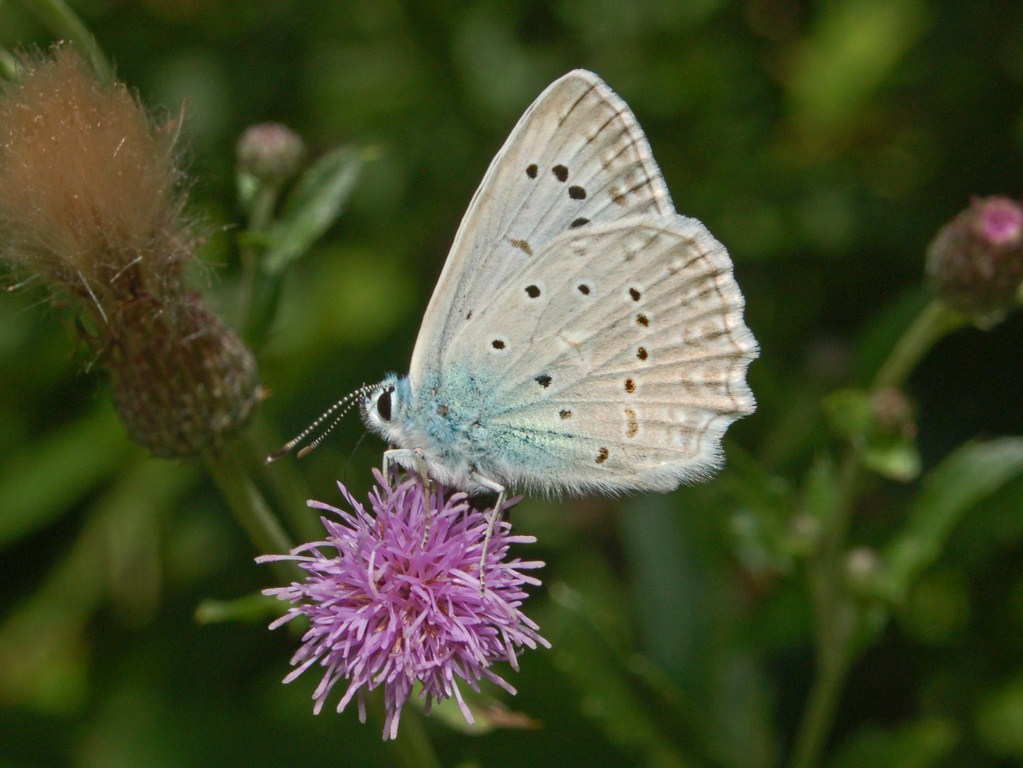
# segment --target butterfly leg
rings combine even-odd
[[[427,505],[431,501],[434,488],[433,482],[427,471],[427,463],[424,452],[419,449],[391,449],[384,452],[383,457],[383,469],[386,481],[390,487],[390,472],[395,465],[420,476],[427,498]],[[423,541],[424,545],[429,537],[431,516],[427,513]]]
[[[386,480],[390,485],[391,470],[396,466],[419,475],[428,490],[432,490],[432,482],[427,471],[427,463],[423,451],[419,449],[389,449],[383,453],[383,472]]]
[[[493,509],[489,516],[481,553],[479,569],[481,593],[485,592],[485,565],[490,543],[497,524],[501,518],[506,497],[506,488],[499,483],[474,472],[471,478],[482,487],[497,494],[497,498]]]

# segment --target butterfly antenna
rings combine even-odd
[[[372,386],[364,384],[332,405],[299,434],[266,458],[266,463],[270,463],[289,453],[296,447],[306,440],[309,435],[320,427],[327,420],[333,418],[328,427],[324,430],[310,443],[299,450],[297,454],[297,458],[302,458],[319,446],[323,441],[336,427],[358,401],[359,397],[372,390]]]

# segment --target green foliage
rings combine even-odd
[[[292,192],[285,200],[282,211],[268,234],[268,241],[263,259],[265,269],[272,274],[281,274],[298,258],[309,251],[315,242],[322,237],[340,215],[348,198],[354,189],[361,165],[358,151],[350,147],[342,147],[323,156],[302,174]]]
[[[913,439],[915,435],[910,414],[906,412],[891,416],[880,413],[879,395],[857,390],[838,390],[826,398],[823,404],[832,428],[837,435],[850,442],[865,467],[885,477],[896,480],[907,481],[914,479],[920,473],[920,456]]]
[[[941,557],[950,534],[970,509],[991,495],[1000,487],[1023,472],[1023,439],[1004,438],[996,441],[967,445],[956,451],[930,473],[919,495],[908,511],[905,522],[899,531],[888,539],[884,554],[885,570],[877,579],[877,593],[889,602],[898,603],[905,599],[907,592],[925,569],[931,566]]]
[[[951,755],[958,740],[955,728],[952,723],[936,718],[921,720],[907,726],[890,730],[867,728],[855,738],[828,764],[830,768],[858,768],[869,765],[878,768],[925,768],[942,765]]]

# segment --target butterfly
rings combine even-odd
[[[498,493],[497,511],[508,488],[567,494],[666,491],[709,477],[723,463],[721,437],[731,422],[754,411],[755,401],[746,381],[746,371],[759,348],[743,317],[744,304],[727,251],[698,220],[677,214],[645,136],[628,106],[595,73],[577,69],[556,80],[528,108],[489,167],[466,212],[422,322],[407,377],[393,374],[344,398],[279,453],[287,452],[332,413],[358,403],[366,425],[391,445],[383,462],[465,491]]]

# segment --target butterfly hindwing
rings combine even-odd
[[[452,340],[446,357],[455,369],[475,372],[483,393],[482,420],[501,448],[496,472],[518,485],[576,490],[669,489],[711,473],[720,464],[720,438],[730,422],[753,411],[755,402],[745,380],[746,369],[757,353],[757,344],[742,319],[744,305],[726,249],[696,220],[677,215],[667,218],[642,214],[603,225],[561,233],[500,286],[493,286],[489,300]]]
[[[553,82],[530,106],[492,162],[465,215],[425,315],[412,358],[410,380],[415,389],[428,367],[446,365],[450,341],[488,304],[496,288],[557,237],[567,231],[600,225],[637,214],[674,217],[674,211],[667,188],[643,133],[627,105],[594,74],[578,69]]]

